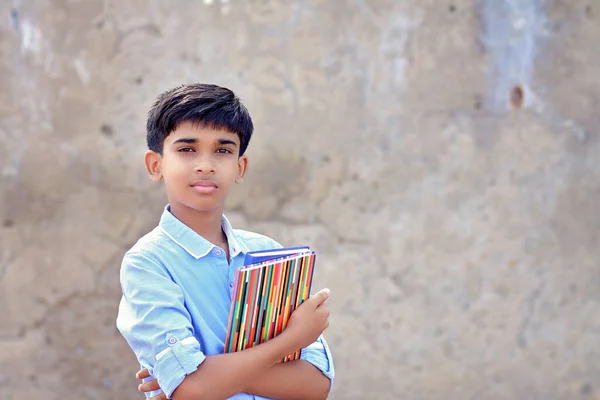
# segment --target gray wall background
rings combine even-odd
[[[226,85],[240,95],[254,116],[257,131],[250,147],[251,164],[247,180],[231,197],[226,215],[239,227],[263,232],[288,245],[309,243],[320,253],[315,287],[331,287],[332,324],[327,333],[338,373],[331,399],[600,399],[600,214],[599,210],[600,2],[596,0],[305,0],[177,0],[171,1],[3,0],[0,9],[0,399],[137,399],[136,361],[114,324],[119,297],[118,268],[124,251],[156,224],[165,200],[162,189],[148,180],[143,169],[145,111],[159,92],[183,82],[201,81]]]

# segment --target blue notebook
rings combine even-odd
[[[296,247],[291,247],[275,249],[262,250],[258,251],[248,252],[245,257],[244,264],[246,266],[281,258],[303,253],[310,251],[310,246],[298,246]]]

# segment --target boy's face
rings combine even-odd
[[[145,158],[146,165],[150,178],[156,182],[164,180],[169,202],[172,208],[193,210],[201,212],[222,211],[230,186],[235,183],[240,183],[247,167],[247,156],[239,156],[240,142],[238,135],[225,130],[217,130],[206,127],[201,127],[185,122],[168,135],[164,142],[162,155],[151,151],[147,152]]]

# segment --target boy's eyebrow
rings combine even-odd
[[[181,138],[176,140],[172,143],[175,144],[180,143],[184,143],[193,144],[198,142],[198,139],[194,138]]]
[[[192,144],[198,143],[199,140],[196,138],[187,138],[183,137],[185,138],[180,138],[174,141],[173,144],[174,145],[179,143],[183,143]],[[221,138],[216,140],[221,145],[232,145],[236,147],[237,147],[237,143],[235,141],[228,139]]]
[[[235,141],[228,139],[222,139],[222,138],[217,140],[219,144],[224,145],[232,145],[236,147],[237,147],[237,143]]]

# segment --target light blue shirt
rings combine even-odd
[[[122,263],[120,275],[122,294],[117,320],[117,327],[135,354],[141,366],[147,368],[158,383],[169,399],[188,373],[194,372],[207,356],[223,353],[236,268],[243,265],[245,252],[283,247],[271,238],[259,234],[232,228],[226,217],[222,216],[222,227],[228,239],[230,256],[230,264],[223,250],[203,238],[172,215],[168,205],[164,210],[158,226],[139,240],[125,255]],[[334,368],[332,357],[326,341],[322,336],[314,343],[301,351],[301,358],[311,363],[333,382]],[[264,399],[263,397],[240,393],[230,399]],[[161,392],[149,392],[146,397],[153,397]]]

